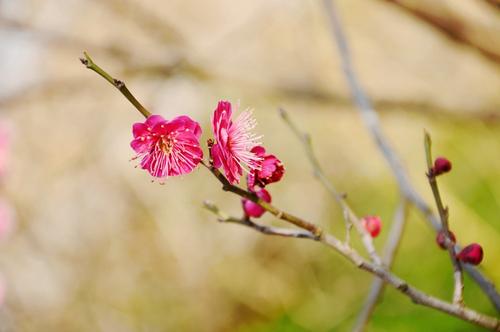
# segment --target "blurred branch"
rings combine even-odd
[[[143,116],[148,117],[152,114],[132,95],[132,94],[128,89],[123,81],[114,78],[96,64],[95,64],[87,53],[88,52],[84,52],[84,58],[80,58],[81,63],[87,67],[88,69],[92,70],[98,74],[106,80],[121,92],[136,108]]]
[[[401,241],[405,226],[408,212],[408,202],[404,200],[398,205],[388,237],[384,250],[384,254],[382,261],[385,267],[390,271],[392,267],[396,254],[398,248]],[[378,302],[379,298],[383,291],[385,285],[382,279],[375,278],[372,284],[371,288],[364,305],[359,315],[353,331],[358,332],[363,331],[371,317],[374,309]]]
[[[487,3],[493,6],[497,9],[500,9],[500,0],[483,0]]]
[[[377,113],[373,108],[370,101],[361,86],[354,71],[348,44],[346,39],[334,4],[332,0],[323,0],[327,15],[331,28],[333,39],[337,46],[341,59],[344,75],[349,85],[354,100],[366,125],[378,147],[387,161],[395,176],[402,195],[422,212],[437,233],[441,228],[440,222],[437,217],[433,214],[431,209],[419,194],[415,190],[410,183],[407,175],[398,158],[386,139],[381,130]],[[499,312],[500,310],[500,295],[496,290],[494,285],[476,269],[475,273],[468,272],[475,269],[473,266],[467,266],[466,270],[486,294]]]
[[[228,215],[219,209],[213,202],[209,201],[204,201],[204,207],[208,210],[215,214],[220,222],[233,223],[238,224],[252,228],[261,233],[268,235],[273,235],[285,237],[302,238],[307,238],[315,240],[318,238],[315,235],[308,231],[304,231],[292,229],[280,228],[263,225],[257,223],[252,221],[248,218],[240,218],[232,217]]]
[[[473,34],[469,31],[470,27],[459,18],[434,12],[421,5],[416,2],[410,2],[399,0],[384,0],[387,2],[396,6],[430,25],[450,39],[461,44],[477,50],[487,59],[497,64],[500,64],[500,53],[498,53],[495,43],[487,43],[475,38]],[[499,8],[499,2],[495,0],[486,0],[488,4],[492,4]],[[496,32],[492,32],[494,36]]]
[[[448,220],[449,218],[449,213],[448,208],[443,205],[436,179],[436,176],[433,171],[433,162],[431,150],[431,139],[429,134],[425,131],[424,143],[427,165],[427,177],[434,197],[441,221],[442,229],[447,239],[451,239]],[[462,267],[456,256],[455,247],[451,241],[447,241],[447,247],[454,271],[454,284],[453,303],[459,305],[463,305],[463,290],[464,286],[463,282]]]
[[[375,249],[372,238],[363,226],[360,219],[356,215],[347,203],[344,196],[337,191],[332,182],[328,180],[321,167],[317,158],[314,153],[310,137],[307,133],[302,133],[295,123],[290,118],[287,112],[283,108],[279,108],[279,112],[283,120],[300,140],[306,152],[306,155],[312,166],[314,175],[323,185],[334,198],[342,209],[345,218],[348,222],[346,225],[347,230],[346,231],[349,235],[349,223],[353,224],[360,236],[365,247],[373,262],[380,265],[382,262]]]

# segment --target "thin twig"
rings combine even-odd
[[[405,228],[408,211],[408,204],[406,200],[404,200],[398,205],[384,250],[384,254],[382,260],[385,267],[390,271],[392,267],[396,253],[400,243]],[[375,278],[372,284],[371,288],[364,305],[359,315],[354,328],[353,331],[358,332],[363,331],[371,316],[381,294],[382,294],[384,287],[383,279]]]
[[[348,241],[349,237],[350,224],[354,225],[361,238],[364,245],[373,262],[376,264],[381,264],[382,262],[374,247],[373,240],[371,236],[363,226],[361,221],[347,203],[345,197],[338,192],[331,181],[325,175],[317,158],[314,153],[310,137],[307,133],[303,133],[291,119],[286,111],[280,107],[279,112],[284,121],[298,138],[302,143],[313,169],[313,173],[317,178],[334,198],[342,209],[346,223],[346,242]]]
[[[425,131],[424,142],[427,165],[427,176],[436,204],[441,219],[442,231],[447,239],[451,239],[448,220],[449,216],[448,208],[443,205],[438,186],[436,176],[433,171],[433,164],[431,148],[431,139],[429,134]],[[456,256],[455,247],[453,242],[447,240],[447,247],[454,272],[454,284],[453,303],[459,305],[463,305],[463,289],[464,287],[462,271],[462,267]]]
[[[308,231],[304,231],[300,230],[283,228],[274,227],[260,224],[253,221],[248,218],[238,218],[227,215],[227,214],[219,209],[217,205],[210,201],[204,201],[204,207],[216,215],[218,221],[222,222],[239,224],[245,226],[255,229],[257,231],[267,235],[273,235],[285,237],[300,238],[306,238],[316,240],[317,236]]]
[[[80,60],[88,69],[92,70],[98,74],[105,79],[122,93],[136,108],[144,117],[148,118],[151,114],[132,94],[128,89],[123,81],[114,78],[104,70],[97,65],[93,61],[90,57],[87,52],[84,52],[84,58],[80,58]]]
[[[397,156],[388,143],[380,128],[378,116],[372,106],[370,101],[361,86],[353,69],[349,47],[343,31],[341,23],[335,6],[332,0],[323,0],[327,15],[330,25],[333,38],[337,46],[341,59],[343,72],[348,83],[354,100],[366,125],[378,147],[384,156],[396,178],[400,191],[425,217],[437,233],[441,230],[441,224],[439,219],[432,211],[430,207],[412,186],[406,173]],[[500,312],[500,295],[497,291],[494,284],[473,266],[466,264],[465,269],[488,297],[498,311]]]
[[[254,193],[246,190],[230,183],[222,173],[216,168],[209,165],[206,162],[202,161],[200,162],[221,182],[223,191],[232,192],[259,205],[279,219],[293,224],[298,227],[306,230],[318,237],[321,237],[323,230],[318,226],[281,210],[266,202]]]

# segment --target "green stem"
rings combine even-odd
[[[85,58],[80,58],[80,60],[88,69],[92,70],[98,74],[105,79],[122,93],[135,107],[144,117],[148,118],[151,114],[133,95],[128,89],[123,81],[114,78],[104,70],[96,64],[93,61],[87,52],[83,52]]]

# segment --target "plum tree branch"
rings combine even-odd
[[[220,171],[203,161],[202,163],[216,178],[222,185],[222,189],[226,191],[232,192],[243,198],[246,198],[256,203],[279,219],[290,223],[308,232],[312,235],[303,238],[313,239],[335,250],[350,261],[359,268],[373,274],[382,280],[410,298],[415,303],[435,309],[464,320],[489,329],[500,332],[500,320],[486,315],[481,314],[471,309],[453,304],[428,295],[412,286],[386,269],[384,266],[367,261],[361,256],[348,244],[341,241],[334,236],[324,232],[319,226],[281,210],[266,202],[261,199],[254,194],[230,183]],[[105,75],[103,70],[100,72],[92,69],[111,83]],[[262,232],[262,228],[259,227],[254,223],[251,228]],[[278,233],[283,234],[283,230],[270,229]],[[149,114],[149,112],[145,114],[138,109],[146,118]],[[235,223],[235,218],[227,218]]]
[[[340,56],[344,75],[348,83],[353,98],[365,124],[376,144],[384,156],[397,181],[401,194],[421,212],[432,227],[438,232],[442,229],[440,221],[432,211],[430,207],[412,186],[410,182],[407,174],[398,158],[383,133],[380,127],[378,115],[372,106],[370,101],[360,84],[353,68],[349,46],[343,30],[342,25],[333,0],[323,0],[327,18],[330,24],[332,38],[336,45]],[[495,285],[475,267],[470,265],[463,267],[488,297],[498,311],[500,312],[500,295],[497,291]]]
[[[252,228],[261,233],[268,235],[274,235],[283,237],[302,238],[308,238],[313,240],[317,240],[317,236],[308,231],[304,231],[300,230],[283,228],[273,227],[265,225],[260,224],[253,221],[248,218],[238,218],[230,216],[224,212],[219,209],[219,207],[210,201],[204,201],[204,207],[216,215],[219,222],[231,223],[238,224]]]
[[[396,254],[398,248],[401,241],[405,226],[408,212],[408,203],[404,198],[397,208],[390,231],[384,249],[384,254],[382,258],[382,262],[387,269],[391,270]],[[378,302],[379,297],[382,293],[385,285],[382,279],[375,278],[373,282],[369,293],[366,299],[363,307],[359,314],[353,331],[358,332],[362,332],[370,319],[375,307]]]
[[[493,331],[500,331],[500,320],[486,315],[481,314],[471,309],[441,300],[435,297],[429,295],[410,285],[405,281],[392,273],[381,265],[370,262],[366,260],[355,250],[348,244],[341,241],[334,236],[323,231],[319,237],[310,232],[311,236],[294,236],[298,238],[307,238],[321,243],[333,249],[349,260],[358,268],[373,274],[400,292],[406,295],[415,303],[432,308]],[[236,218],[230,217],[223,213],[217,208],[213,204],[209,203],[206,207],[224,221],[239,223],[254,229],[262,233],[263,232],[255,223],[249,224]],[[254,200],[258,204],[266,210],[272,213],[278,209],[268,204],[263,204]],[[272,229],[275,233],[269,232],[265,234],[283,236],[283,229]],[[230,191],[237,194],[242,197],[248,198],[252,195],[243,194],[240,190]],[[226,181],[221,181],[221,177],[215,176],[224,186]],[[293,234],[290,230],[286,230],[286,233]],[[297,217],[287,214],[293,218],[300,219]],[[288,221],[288,218],[277,218]],[[313,225],[315,224],[303,221],[308,224]]]
[[[449,212],[447,207],[444,207],[440,194],[436,176],[433,171],[433,162],[431,150],[431,139],[429,134],[425,131],[424,138],[424,143],[427,165],[427,177],[434,197],[441,221],[442,231],[448,240],[451,239],[448,220],[449,218]],[[456,257],[455,247],[453,241],[446,241],[447,247],[454,272],[454,284],[453,303],[460,305],[463,305],[463,291],[464,285],[463,281],[462,268],[461,264]]]

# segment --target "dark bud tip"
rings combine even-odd
[[[483,258],[483,251],[482,247],[478,244],[477,243],[473,243],[465,247],[456,255],[457,259],[465,263],[470,263],[468,264],[476,265],[480,264]]]
[[[447,159],[443,157],[439,157],[435,159],[434,166],[432,169],[432,175],[437,176],[448,172],[452,170],[452,166],[451,162]]]

